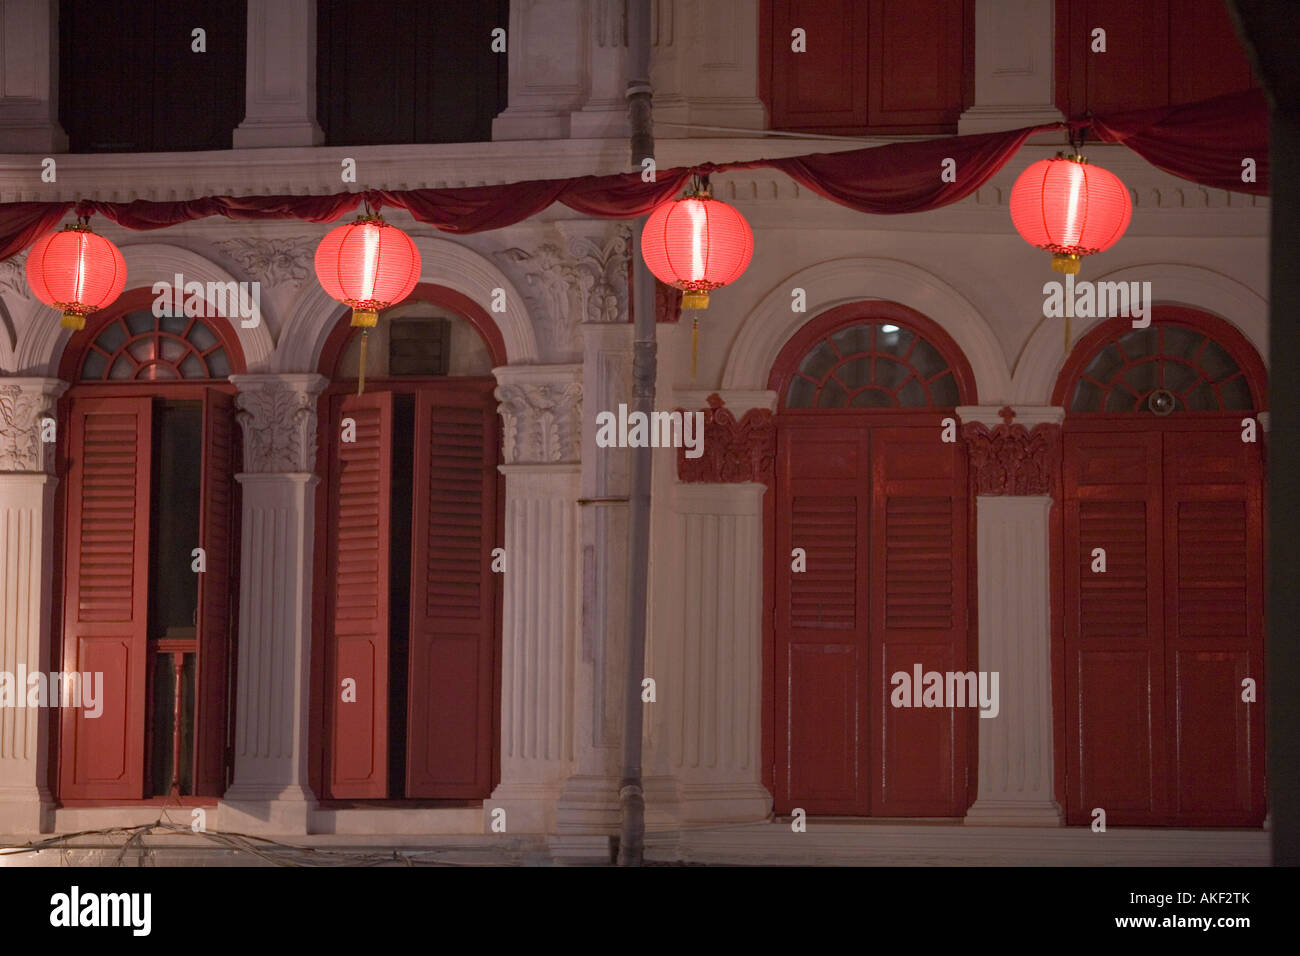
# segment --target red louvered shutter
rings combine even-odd
[[[497,413],[473,395],[456,395],[440,389],[419,391],[416,395],[414,461],[406,796],[428,798],[482,798],[490,794],[496,606],[491,554],[497,539]]]
[[[1093,807],[1105,808],[1110,823],[1153,822],[1165,811],[1165,797],[1163,589],[1159,570],[1165,562],[1162,520],[1161,435],[1149,432],[1066,432],[1064,444],[1065,613],[1068,824],[1089,824]],[[1096,548],[1105,549],[1105,573],[1092,571]]]
[[[1178,431],[1164,434],[1165,536],[1165,680],[1169,693],[1165,731],[1169,742],[1171,821],[1184,825],[1260,826],[1264,816],[1264,743],[1263,656],[1262,469],[1257,445],[1243,442],[1235,424],[1231,431]],[[1255,704],[1241,700],[1245,678],[1254,678],[1258,696]]]
[[[915,664],[922,664],[922,672],[968,672],[967,570],[966,566],[968,507],[964,456],[957,444],[938,441],[938,424],[921,428],[877,428],[872,430],[872,475],[873,497],[870,609],[872,659],[879,663],[872,692],[876,702],[872,731],[880,771],[873,787],[872,813],[885,816],[959,816],[966,810],[967,737],[979,707],[892,707],[890,676],[899,671],[912,675]]]
[[[865,599],[867,584],[867,530],[870,511],[866,430],[791,426],[778,430],[778,501],[776,507],[776,784],[775,805],[778,813],[789,813],[796,805],[811,814],[863,815],[869,812],[868,651]],[[791,553],[797,547],[806,553],[806,571],[793,571]]]
[[[331,587],[329,619],[330,683],[327,690],[330,719],[330,795],[336,798],[382,798],[387,795],[390,512],[393,405],[391,392],[374,392],[336,399],[330,441],[335,459],[330,470],[328,579]],[[341,441],[343,422],[350,418],[355,424],[355,441]],[[343,700],[343,680],[355,680],[355,702]]]
[[[232,395],[209,388],[204,396],[203,425],[202,484],[200,511],[200,545],[205,551],[206,571],[198,576],[198,658],[196,682],[195,747],[195,794],[219,797],[225,790],[225,756],[231,624],[232,577],[234,562],[234,462],[236,450]]]
[[[62,798],[142,798],[144,794],[144,742],[145,730],[151,452],[151,404],[149,398],[98,398],[71,402],[64,602],[64,673],[103,673],[99,697],[102,715],[92,719],[82,707],[63,708],[60,787]]]

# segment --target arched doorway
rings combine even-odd
[[[59,741],[59,797],[65,802],[175,796],[219,798],[227,782],[237,569],[239,444],[232,413],[234,389],[227,376],[245,372],[243,353],[229,321],[209,307],[206,315],[155,315],[151,290],[134,288],[71,337],[62,356],[59,377],[73,383],[60,402],[60,475],[62,648],[62,673],[75,675],[99,699],[96,708],[63,707]]]
[[[491,368],[506,361],[501,334],[482,309],[462,294],[421,283],[406,303],[387,311],[370,337],[364,395],[356,395],[361,340],[344,313],[323,348],[321,368],[333,381],[321,397],[319,463],[325,494],[319,498],[316,570],[323,624],[319,786],[326,799],[483,799],[489,795],[498,775],[500,575],[493,572],[494,550],[502,546],[501,441]]]
[[[1251,435],[1249,423],[1266,403],[1265,368],[1251,344],[1226,321],[1193,309],[1157,305],[1149,328],[1133,329],[1128,319],[1109,320],[1079,341],[1058,380],[1053,404],[1064,405],[1061,538],[1061,602],[1065,700],[1057,715],[1064,722],[1067,823],[1089,824],[1094,808],[1103,808],[1111,824],[1202,826],[1259,826],[1264,818],[1264,476],[1260,434]],[[1253,681],[1258,698],[1252,703],[1242,699],[1245,680]]]
[[[970,803],[969,763],[973,737],[972,710],[891,705],[891,676],[897,673],[964,672],[973,659],[969,533],[971,525],[965,454],[953,428],[944,440],[944,418],[955,418],[955,406],[977,402],[973,375],[959,349],[936,323],[897,303],[870,300],[833,309],[808,323],[780,352],[768,383],[779,395],[771,561],[773,757],[774,806],[779,814],[800,807],[810,814],[868,816],[959,816]]]

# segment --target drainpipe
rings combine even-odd
[[[642,783],[643,705],[641,701],[641,684],[645,671],[646,615],[649,550],[652,448],[648,447],[632,448],[629,502],[629,530],[626,670],[623,730],[623,766],[620,784],[621,830],[617,861],[619,866],[640,866],[644,855],[645,805]],[[644,158],[654,158],[650,73],[650,0],[628,0],[629,77],[626,92],[631,130],[631,163],[639,171]],[[644,219],[638,219],[634,227],[632,302],[634,314],[633,409],[648,415],[653,410],[656,372],[656,341],[654,285],[640,253]]]

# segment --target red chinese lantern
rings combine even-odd
[[[85,317],[111,304],[121,294],[128,274],[123,256],[114,243],[92,232],[87,223],[68,224],[63,230],[46,234],[33,245],[28,255],[25,268],[28,285],[38,299],[62,312],[61,326],[76,330],[84,329]]]
[[[378,312],[406,298],[417,284],[422,261],[412,239],[402,230],[387,223],[378,215],[361,215],[353,223],[331,230],[321,242],[315,254],[315,269],[321,285],[329,296],[353,308],[351,326],[369,328],[377,324]]]
[[[643,230],[641,253],[648,269],[663,283],[683,291],[682,308],[707,309],[710,291],[734,282],[746,269],[752,257],[754,236],[744,217],[731,206],[712,197],[707,183],[697,181],[682,198],[659,205],[650,213]]]
[[[1056,158],[1038,161],[1030,165],[1018,178],[1013,186],[1009,202],[1012,221],[1019,234],[1030,244],[1053,253],[1052,268],[1057,272],[1078,274],[1082,257],[1108,249],[1122,236],[1131,219],[1131,198],[1127,189],[1118,177],[1106,170],[1092,165],[1082,156],[1059,154]]]
[[[421,270],[421,258],[413,240],[402,230],[389,224],[381,216],[367,212],[352,223],[332,230],[322,240],[315,253],[315,269],[322,288],[333,298],[353,308],[351,325],[362,329],[358,395],[363,391],[367,353],[367,332],[377,324],[379,311],[405,299],[415,287]]]
[[[735,282],[749,265],[753,251],[753,233],[744,217],[731,206],[713,198],[707,180],[694,178],[685,195],[675,201],[662,203],[651,212],[642,231],[641,254],[647,267],[661,282],[682,291],[681,304],[683,309],[707,310],[710,291]],[[698,345],[698,319],[694,319],[692,331],[692,377],[695,373]]]

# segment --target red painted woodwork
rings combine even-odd
[[[768,107],[771,128],[853,134],[865,132],[952,132],[973,91],[973,4],[967,0],[924,0],[903,4],[872,0],[760,0],[760,95]],[[793,53],[791,33],[796,27],[806,31],[807,53]]]
[[[1057,106],[1068,116],[1168,106],[1248,89],[1256,85],[1244,49],[1234,31],[1223,0],[1149,0],[1140,4],[1124,0],[1056,0],[1056,74]],[[1092,53],[1092,31],[1098,27],[1106,30],[1106,53]]]
[[[973,376],[961,353],[935,323],[893,302],[864,302],[842,307],[817,318],[793,337],[776,361],[768,385],[782,393],[776,423],[775,493],[770,513],[768,592],[773,609],[770,628],[771,706],[771,777],[777,813],[800,807],[819,815],[958,816],[969,806],[976,709],[893,708],[889,676],[919,663],[924,670],[963,671],[974,666],[970,632],[974,605],[968,556],[971,521],[964,445],[939,440],[946,408],[933,405],[936,392],[950,394],[956,405],[974,400]],[[897,372],[865,372],[860,356],[892,361]],[[907,334],[884,341],[872,323],[897,324]],[[807,551],[807,570],[793,572],[791,553],[796,546]],[[831,408],[821,398],[830,382],[840,383]],[[853,396],[877,392],[876,407],[858,405]],[[794,390],[814,388],[791,408]],[[947,375],[952,390],[932,387]]]
[[[1040,423],[1029,429],[1022,425],[1012,424],[1005,415],[1006,422],[991,429],[980,422],[969,422],[962,425],[961,436],[968,450],[973,489],[976,495],[1036,495],[1055,494],[1059,468],[1059,425]]]
[[[103,672],[103,713],[90,720],[81,708],[63,708],[60,795],[65,798],[105,797],[135,799],[143,797],[146,690],[151,434],[150,398],[144,397],[73,399],[70,414],[66,538],[64,604],[64,672]]]
[[[707,397],[708,409],[704,410],[703,450],[699,458],[688,458],[684,447],[678,450],[678,477],[682,482],[735,483],[751,482],[770,483],[773,472],[776,444],[776,435],[771,412],[767,409],[751,408],[738,420],[730,410],[724,407],[724,400],[715,392]]]
[[[202,483],[200,514],[200,545],[205,551],[206,571],[198,576],[198,654],[196,674],[195,739],[195,793],[218,796],[225,792],[226,710],[229,694],[233,593],[232,582],[237,564],[238,541],[235,535],[235,462],[238,438],[235,429],[233,396],[210,388],[204,400]]]
[[[338,467],[332,470],[329,493],[331,548],[328,557],[330,592],[328,647],[332,664],[327,688],[330,719],[329,788],[333,797],[385,797],[387,793],[388,726],[389,566],[391,471],[393,396],[388,392],[373,392],[360,396],[350,395],[337,398],[331,422]],[[344,418],[355,421],[355,442],[339,441]],[[342,701],[343,680],[355,680],[356,702]]]
[[[496,411],[473,391],[454,395],[442,390],[416,392],[410,616],[406,797],[457,798],[486,797],[490,791],[496,620],[496,578],[491,569],[491,552],[497,539],[496,468],[499,444]]]

